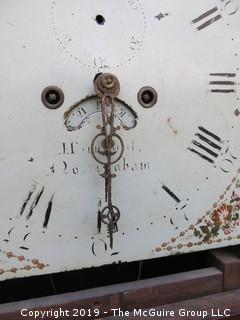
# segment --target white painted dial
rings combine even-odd
[[[240,207],[240,154],[239,139],[240,91],[240,60],[240,0],[150,0],[102,0],[80,1],[66,0],[24,1],[11,0],[0,4],[0,30],[2,42],[0,54],[1,77],[0,96],[1,113],[0,122],[0,199],[1,224],[0,229],[0,280],[9,278],[78,269],[121,261],[132,261],[212,248],[239,243]],[[91,154],[91,143],[101,124],[101,115],[98,101],[94,97],[93,80],[98,72],[107,72],[116,75],[120,82],[121,88],[116,107],[116,125],[124,126],[117,133],[124,142],[124,154],[120,161],[113,165],[113,203],[122,210],[117,232],[114,236],[114,250],[110,249],[106,229],[97,232],[97,213],[104,205],[103,167],[95,162]],[[60,87],[65,97],[64,104],[55,111],[45,108],[41,100],[41,92],[48,86]],[[144,87],[153,88],[158,96],[157,103],[151,108],[143,108],[138,101],[138,92]]]

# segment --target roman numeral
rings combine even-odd
[[[222,140],[216,135],[210,131],[200,126],[199,128],[198,126],[199,132],[195,134],[195,138],[192,142],[192,146],[187,149],[192,152],[208,162],[214,164],[215,160],[219,155],[222,149]]]
[[[198,17],[193,20],[192,19],[192,24],[195,25],[197,30],[200,31],[208,27],[223,17],[222,16],[219,11],[218,7],[215,7],[202,14]]]
[[[141,42],[138,40],[133,36],[132,37],[130,43],[130,49],[134,51],[139,49],[140,45],[141,47]]]
[[[64,143],[66,142],[62,143],[62,152],[63,150],[62,154],[65,155],[71,154],[75,154],[74,145],[74,143],[70,142],[72,143]]]
[[[167,186],[163,184],[162,189],[173,199],[176,203],[180,203],[181,201],[174,193],[174,192],[170,190]]]
[[[237,1],[235,0],[222,0],[223,3],[224,1],[224,10],[227,15],[234,15],[238,12],[239,8],[239,5]]]
[[[87,113],[83,107],[80,108],[80,106],[77,111],[80,116],[80,117],[84,117]]]
[[[209,79],[210,91],[213,93],[233,93],[237,90],[235,90],[236,83],[235,81],[236,77],[236,73],[210,73],[210,81]]]

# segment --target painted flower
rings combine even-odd
[[[213,214],[212,219],[213,221],[217,222],[218,225],[225,224],[227,224],[231,219],[231,214],[233,209],[232,205],[227,205],[224,203],[218,208],[217,208]]]
[[[225,234],[228,235],[233,231],[232,228],[228,227],[229,228],[225,228],[224,231]]]
[[[234,226],[239,226],[240,225],[240,221],[239,220],[235,220],[234,222]]]
[[[239,198],[238,194],[234,191],[233,191],[231,196],[231,200],[234,201],[239,199]]]
[[[217,237],[221,234],[227,235],[231,234],[234,230],[240,226],[240,194],[234,191],[230,194],[230,198],[228,202],[224,202],[220,203],[218,207],[212,211],[210,215],[206,216],[204,220],[201,221],[203,224],[194,229],[194,235],[198,238],[204,241],[208,241]],[[240,188],[240,180],[238,180],[235,188]]]

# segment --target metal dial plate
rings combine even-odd
[[[239,136],[240,94],[239,90],[240,18],[240,0],[181,0],[151,0],[84,1],[48,0],[43,1],[11,0],[0,4],[0,30],[2,42],[0,56],[1,75],[0,98],[1,111],[0,124],[0,210],[1,214],[0,235],[0,280],[16,277],[36,275],[114,263],[120,261],[132,261],[212,248],[240,243],[240,155]],[[98,233],[96,224],[97,212],[104,208],[104,193],[100,176],[102,168],[92,159],[91,142],[101,121],[97,100],[84,98],[94,95],[93,80],[98,72],[115,73],[121,84],[116,121],[125,128],[131,128],[137,123],[133,131],[120,130],[125,145],[123,158],[112,166],[112,171],[117,174],[117,182],[113,181],[114,204],[121,209],[121,218],[118,223],[119,231],[114,238],[114,250],[110,249],[106,232]],[[59,109],[51,110],[44,107],[41,100],[41,92],[48,86],[60,87],[64,94],[64,103]],[[138,91],[144,87],[152,87],[159,97],[153,108],[142,108],[138,101]],[[103,15],[105,24],[96,23],[96,15]],[[85,112],[79,113],[83,104]]]

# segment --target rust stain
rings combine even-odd
[[[173,126],[171,122],[172,119],[171,118],[170,116],[167,120],[167,123],[169,127],[176,136],[178,133],[178,132]]]

